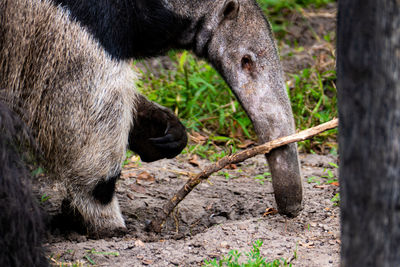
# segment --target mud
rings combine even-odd
[[[188,155],[182,155],[177,158],[148,164],[137,161],[132,162],[124,168],[123,177],[118,183],[117,193],[129,232],[123,236],[103,239],[89,239],[86,235],[58,233],[49,234],[46,246],[55,263],[64,263],[81,261],[84,265],[113,266],[200,266],[206,259],[219,258],[233,249],[243,252],[249,251],[255,240],[263,240],[260,254],[270,260],[283,258],[291,261],[294,266],[338,266],[339,258],[339,208],[331,200],[338,191],[338,185],[327,183],[328,170],[332,172],[330,180],[337,178],[337,170],[331,163],[338,163],[334,156],[308,155],[301,155],[304,190],[304,209],[298,218],[290,219],[277,214],[263,215],[266,211],[276,208],[270,176],[266,175],[268,168],[264,156],[258,156],[238,165],[236,169],[225,169],[197,187],[177,208],[167,222],[161,234],[156,234],[146,231],[146,226],[170,196],[185,183],[188,173],[196,173],[210,163],[206,160],[197,160],[200,166],[190,164]],[[56,212],[61,204],[61,195],[57,191],[42,184],[41,194],[45,193],[51,197],[46,204],[49,212]]]

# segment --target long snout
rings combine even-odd
[[[232,76],[233,81],[231,83],[237,85],[232,87],[233,90],[252,121],[259,140],[262,143],[284,136],[295,133],[295,129],[293,117],[289,99],[286,92],[282,79],[280,65],[277,65],[272,68],[265,68],[256,75],[247,74],[248,80],[244,84],[236,81],[235,76]],[[292,217],[298,215],[302,207],[302,189],[300,169],[298,158],[297,145],[291,144],[272,151],[267,157],[272,177],[275,196],[279,212]]]
[[[182,9],[182,5],[185,1],[174,0],[169,2],[176,10],[181,10],[180,14],[185,15],[189,14],[192,19],[192,24],[182,36],[181,42],[183,47],[188,44],[197,55],[208,59],[224,78],[234,93],[252,121],[260,142],[266,142],[295,132],[294,121],[290,103],[282,78],[282,70],[270,25],[255,0],[211,0],[197,1],[196,8],[188,4]],[[302,208],[302,187],[299,163],[296,144],[292,144],[273,151],[267,157],[271,171],[276,200],[279,212],[291,216],[296,216]]]
[[[283,80],[283,75],[278,53],[270,27],[266,19],[253,1],[227,1],[227,3],[235,3],[239,6],[234,18],[226,19],[220,23],[218,30],[214,32],[208,44],[208,58],[219,71],[227,82],[252,121],[260,142],[266,142],[295,132],[294,120],[290,103]],[[296,216],[302,208],[302,187],[300,169],[296,143],[272,151],[267,157],[272,176],[274,190],[279,212],[289,216]]]

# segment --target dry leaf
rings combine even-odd
[[[150,182],[154,182],[155,181],[155,177],[151,174],[149,172],[143,171],[145,172],[142,172],[138,175],[137,175],[136,179],[138,180]]]
[[[246,139],[245,141],[240,144],[236,145],[240,148],[243,149],[247,148],[252,145],[256,144],[254,141]]]
[[[132,184],[128,186],[130,187],[130,189],[135,192],[144,194],[146,193],[146,189],[142,186],[136,184]]]
[[[189,159],[189,163],[192,165],[197,167],[200,166],[200,163],[198,162],[199,158],[196,154],[194,155]]]
[[[149,259],[143,259],[142,262],[144,265],[148,265],[153,264],[154,261]]]
[[[139,166],[140,161],[141,163],[140,157],[137,155],[133,155],[135,156],[130,157],[128,161],[129,161],[128,163],[124,165],[124,169],[138,168]]]
[[[131,171],[126,170],[122,171],[120,178],[123,179],[128,179],[136,177],[137,173],[132,171]]]
[[[274,215],[278,214],[278,210],[277,210],[274,208],[266,208],[265,213],[264,211],[263,217],[270,215]]]
[[[315,245],[313,242],[303,243],[300,241],[299,244],[304,247],[309,248],[313,248]]]
[[[138,247],[145,247],[145,246],[144,242],[138,239],[138,240],[135,241],[134,245]],[[139,254],[138,257],[139,259]]]
[[[322,184],[324,185],[314,185],[313,188],[318,188],[322,189],[327,188],[330,186],[326,184]]]
[[[203,144],[208,140],[208,136],[201,135],[200,133],[192,131],[189,135],[191,141],[195,142],[194,143],[202,145]]]
[[[335,181],[336,182],[331,182],[330,184],[335,186],[339,186],[339,182]]]
[[[230,164],[226,166],[225,169],[229,169],[234,170],[232,169],[237,169],[237,165],[235,164]]]
[[[136,162],[130,162],[126,164],[125,164],[123,168],[126,169],[132,169],[140,167],[138,166],[140,165]]]

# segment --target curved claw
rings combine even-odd
[[[163,143],[154,144],[154,146],[159,148],[162,149],[175,151],[176,150],[178,155],[181,151],[183,146],[184,148],[186,144],[186,143],[181,142],[183,141],[177,140],[179,141]]]
[[[167,126],[164,132],[164,134],[165,136],[168,132],[170,128],[170,123],[171,122],[167,121]]]
[[[160,137],[149,138],[148,140],[152,142],[156,145],[159,144],[163,144],[172,142],[176,142],[176,141],[181,139],[179,138],[178,138],[172,134],[170,133],[169,133],[164,136]]]

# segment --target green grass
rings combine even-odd
[[[139,88],[149,99],[173,110],[180,118],[189,131],[206,131],[209,136],[209,140],[203,147],[195,146],[189,148],[189,152],[194,152],[203,157],[212,156],[206,152],[216,144],[230,144],[235,145],[244,139],[255,139],[255,134],[250,120],[226,84],[217,72],[203,60],[198,60],[190,52],[170,53],[170,58],[176,67],[169,70],[162,69],[158,76],[152,74],[150,70],[141,70],[142,78],[139,82]],[[336,74],[334,70],[321,73],[314,69],[304,69],[300,73],[292,75],[293,84],[288,91],[290,98],[297,128],[304,129],[323,123],[337,116],[336,102],[337,103],[335,86]],[[336,150],[336,145],[330,142],[336,138],[337,130],[331,130],[310,141],[301,142],[300,149],[309,152],[317,147],[326,143],[332,150]],[[224,156],[212,154],[215,159]]]
[[[257,0],[257,1],[261,7],[265,10],[272,10],[277,12],[282,10],[283,9],[295,9],[312,6],[318,8],[325,5],[329,3],[336,2],[335,0]]]
[[[340,193],[336,193],[331,199],[330,201],[332,202],[334,206],[339,206],[340,204]]]
[[[260,185],[262,185],[267,181],[272,182],[271,174],[270,172],[266,172],[262,174],[260,174],[254,177],[254,180],[258,182],[259,182]]]
[[[250,120],[231,92],[221,76],[209,65],[205,61],[196,59],[191,53],[186,51],[182,52],[171,52],[169,55],[175,67],[170,70],[162,70],[157,76],[147,69],[141,70],[142,74],[142,78],[139,82],[139,87],[146,96],[151,100],[159,103],[173,110],[182,120],[186,127],[190,130],[198,131],[204,129],[212,132],[211,138],[216,142],[225,143],[234,139],[235,135],[243,135],[248,138],[254,136]]]
[[[336,177],[331,169],[325,168],[323,170],[323,174],[319,177],[315,176],[311,176],[307,178],[307,182],[310,183],[316,183],[317,185],[326,184],[331,184],[338,183],[338,177]],[[340,167],[337,164],[330,162],[329,165],[334,168],[337,169]]]
[[[284,259],[277,259],[269,262],[261,256],[260,249],[264,241],[260,240],[256,240],[253,245],[253,248],[248,252],[243,254],[247,260],[242,260],[243,253],[236,250],[231,250],[227,256],[223,256],[221,259],[217,260],[218,259],[206,260],[204,262],[203,267],[221,267],[225,266],[230,267],[288,267],[293,265]]]
[[[52,196],[46,195],[48,194],[44,194],[42,195],[41,196],[40,203],[43,203],[52,198],[50,197]]]
[[[212,134],[205,144],[201,145],[197,144],[189,144],[185,150],[184,149],[183,153],[196,154],[205,159],[207,159],[213,162],[217,161],[223,157],[237,152],[239,150],[238,149],[235,145],[235,139],[231,138],[226,138],[229,140],[223,145],[225,146],[217,146],[215,142],[214,140],[213,142],[213,137]]]
[[[286,34],[289,23],[285,17],[290,13],[295,11],[299,11],[303,8],[313,6],[311,7],[319,8],[325,6],[326,4],[336,2],[336,0],[257,0],[260,6],[264,11],[271,22],[272,28],[276,35],[282,38]]]
[[[34,177],[38,177],[40,175],[45,173],[45,170],[41,167],[37,167],[36,169],[31,172],[31,175]]]
[[[60,259],[60,255],[52,255],[51,254],[50,259],[53,265],[63,267],[74,267],[93,266],[97,266],[96,262],[92,259],[91,255],[104,255],[108,257],[115,256],[113,257],[117,257],[120,255],[119,252],[110,251],[110,252],[97,251],[94,249],[90,249],[92,250],[86,250],[84,255],[82,259],[86,261],[86,264],[83,260],[78,260],[74,262],[65,262]],[[75,252],[74,250],[70,249],[66,251],[66,254],[74,254]]]
[[[227,149],[216,149],[217,146],[228,145],[236,149],[238,145],[246,139],[257,140],[250,120],[220,75],[206,62],[195,57],[192,53],[185,51],[168,53],[172,64],[168,70],[161,67],[156,72],[148,66],[140,69],[142,76],[138,84],[139,89],[151,100],[159,103],[173,110],[187,128],[189,132],[194,131],[201,132],[209,137],[208,141],[201,145],[194,144],[185,150],[189,153],[195,153],[205,158],[218,159],[226,154]],[[289,76],[288,92],[291,102],[297,129],[305,129],[327,121],[337,116],[336,100],[336,70],[321,71],[317,65],[313,67],[301,70]],[[335,1],[329,0],[259,0],[260,4],[267,13],[273,17],[272,26],[276,28],[280,25],[277,19],[285,22],[284,12],[295,12],[303,7],[312,6],[319,7],[327,3]],[[315,138],[311,141],[307,140],[299,144],[300,150],[308,152],[336,153],[336,140],[337,130],[330,130]],[[335,37],[328,35],[320,37],[321,39],[333,44]],[[298,53],[295,49],[293,53]]]
[[[309,128],[328,121],[337,116],[337,95],[335,83],[336,81],[336,74],[335,70],[326,71],[322,73],[315,69],[303,69],[300,73],[292,75],[292,79],[293,83],[288,90],[296,125],[301,130]],[[331,141],[336,140],[337,128],[323,133],[312,139],[312,141],[308,140],[300,143],[299,146],[301,150],[308,152],[312,152],[316,147],[327,146],[331,152],[336,152],[336,143]]]
[[[336,107],[337,103],[335,83],[336,79],[336,74],[334,70],[321,73],[317,70],[313,69],[304,69],[298,74],[292,75],[294,82],[293,86],[289,91],[289,95],[291,100],[293,113],[295,114],[295,121],[297,126],[302,129],[311,127],[315,125],[329,121],[333,117],[337,116]]]

